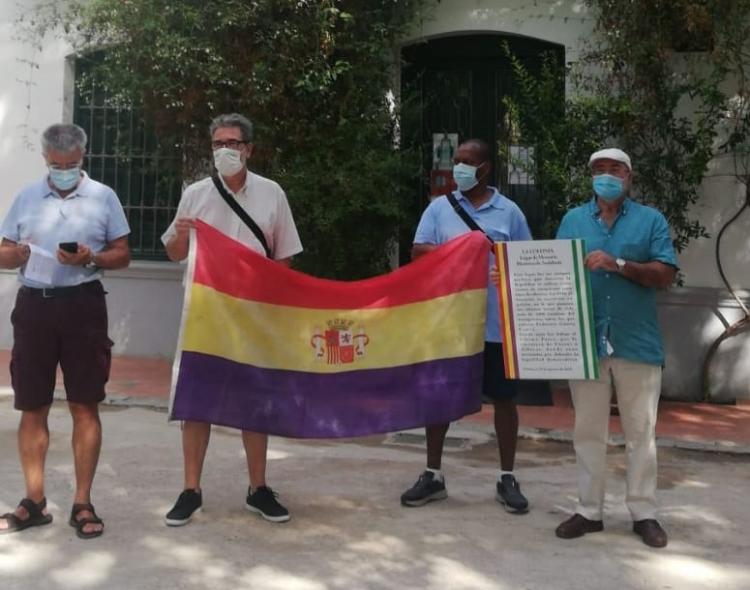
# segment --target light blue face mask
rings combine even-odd
[[[478,183],[476,176],[478,167],[462,163],[453,165],[453,177],[459,190],[462,192],[468,191],[475,187]]]
[[[592,183],[594,192],[604,200],[611,201],[617,200],[622,195],[624,188],[624,183],[623,179],[609,174],[600,174],[593,177]]]
[[[75,187],[81,176],[80,166],[68,169],[63,169],[49,168],[49,178],[51,183],[59,190],[66,191]]]

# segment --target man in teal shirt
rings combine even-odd
[[[557,527],[556,533],[559,538],[574,538],[603,529],[602,510],[604,500],[609,404],[613,389],[616,393],[626,445],[627,463],[627,482],[626,503],[634,522],[633,529],[649,547],[664,547],[667,543],[667,534],[656,519],[657,462],[655,428],[664,354],[657,319],[655,292],[673,283],[677,267],[675,254],[667,222],[659,211],[628,199],[632,170],[630,157],[622,150],[610,148],[595,152],[590,159],[594,196],[592,200],[568,212],[563,219],[557,234],[558,239],[584,238],[588,252],[585,262],[590,272],[600,371],[599,380],[569,382],[576,416],[574,442],[579,472],[579,501],[575,514]]]

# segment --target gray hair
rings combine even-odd
[[[223,114],[218,116],[212,120],[209,130],[211,137],[218,128],[233,127],[240,129],[243,141],[248,142],[252,142],[253,132],[253,125],[251,121],[243,115],[235,113]]]
[[[87,136],[83,128],[74,124],[54,124],[49,127],[43,132],[41,140],[43,153],[47,154],[50,150],[68,154],[79,148],[84,154],[87,142]]]

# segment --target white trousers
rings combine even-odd
[[[655,436],[655,429],[661,385],[662,370],[660,366],[634,362],[618,358],[608,358],[600,360],[600,378],[596,380],[581,380],[569,381],[575,413],[574,444],[578,468],[579,503],[576,512],[591,520],[601,520],[605,493],[606,458],[611,395],[614,387],[626,445],[627,470],[626,489],[626,504],[634,520],[656,518],[657,454]]]

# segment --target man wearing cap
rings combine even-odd
[[[665,547],[668,536],[656,519],[657,460],[655,430],[664,356],[657,319],[655,290],[667,288],[673,281],[678,267],[667,221],[659,211],[628,199],[632,170],[630,157],[622,150],[611,148],[595,152],[590,158],[594,196],[590,201],[569,211],[563,219],[557,234],[558,239],[585,239],[588,254],[585,263],[590,272],[600,371],[600,379],[571,381],[570,386],[575,413],[574,444],[578,467],[579,502],[575,514],[557,527],[556,536],[568,539],[603,530],[602,513],[604,498],[610,398],[615,389],[626,444],[627,470],[626,504],[634,521],[633,530],[650,547]]]

